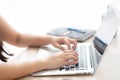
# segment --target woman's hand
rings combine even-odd
[[[78,62],[78,55],[75,51],[69,50],[67,51],[63,51],[55,54],[51,56],[46,59],[44,59],[45,61],[45,65],[46,69],[50,69],[59,68],[66,65],[71,65],[79,63]]]
[[[51,39],[51,43],[53,46],[62,50],[66,50],[66,48],[61,45],[63,44],[67,45],[68,50],[75,50],[77,45],[77,41],[75,39],[63,37],[52,37]],[[72,43],[72,48],[71,46]]]

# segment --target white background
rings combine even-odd
[[[99,26],[101,22],[101,16],[106,12],[107,6],[111,1],[112,0],[0,0],[0,12],[2,16],[6,19],[9,24],[17,30],[21,32],[27,33],[38,34],[38,35],[41,34],[46,31],[46,32],[56,27],[77,27],[93,29],[97,29]]]

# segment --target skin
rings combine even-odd
[[[52,69],[58,68],[63,66],[68,65],[77,64],[78,62],[78,54],[74,51],[76,47],[77,43],[78,42],[74,39],[67,38],[63,37],[47,36],[48,35],[44,36],[39,36],[27,34],[23,34],[16,31],[0,16],[0,38],[1,40],[6,42],[10,44],[18,47],[22,47],[37,46],[42,46],[50,44],[57,48],[62,49],[60,50],[64,50],[62,51],[57,53],[45,59],[41,60],[36,60],[27,62],[19,63],[12,63],[8,62],[4,63],[0,63],[0,80],[11,80],[19,78],[27,75],[37,71],[39,70]],[[66,44],[67,46],[67,51],[62,45],[62,44]],[[70,61],[71,59],[75,61],[69,62],[69,59]],[[49,65],[49,62],[51,62],[51,65]],[[71,45],[69,44],[73,44],[72,48]]]

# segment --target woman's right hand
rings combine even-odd
[[[71,65],[79,63],[78,62],[78,55],[75,51],[69,50],[67,51],[62,51],[55,54],[49,57],[45,60],[45,65],[46,69],[50,69],[59,68],[66,65]]]

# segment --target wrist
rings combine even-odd
[[[49,63],[47,58],[44,59],[39,61],[39,63],[36,63],[41,65],[38,67],[41,67],[41,70],[44,70],[49,69]]]
[[[46,41],[47,39],[48,44],[52,44],[54,36],[48,35],[50,36],[47,36]]]
[[[51,69],[52,64],[51,61],[51,57],[47,57],[42,60],[43,66],[42,64],[43,70],[50,69]]]
[[[31,66],[31,70],[34,72],[43,70],[47,69],[46,66],[46,65],[45,61],[41,60],[36,60],[32,62]]]

